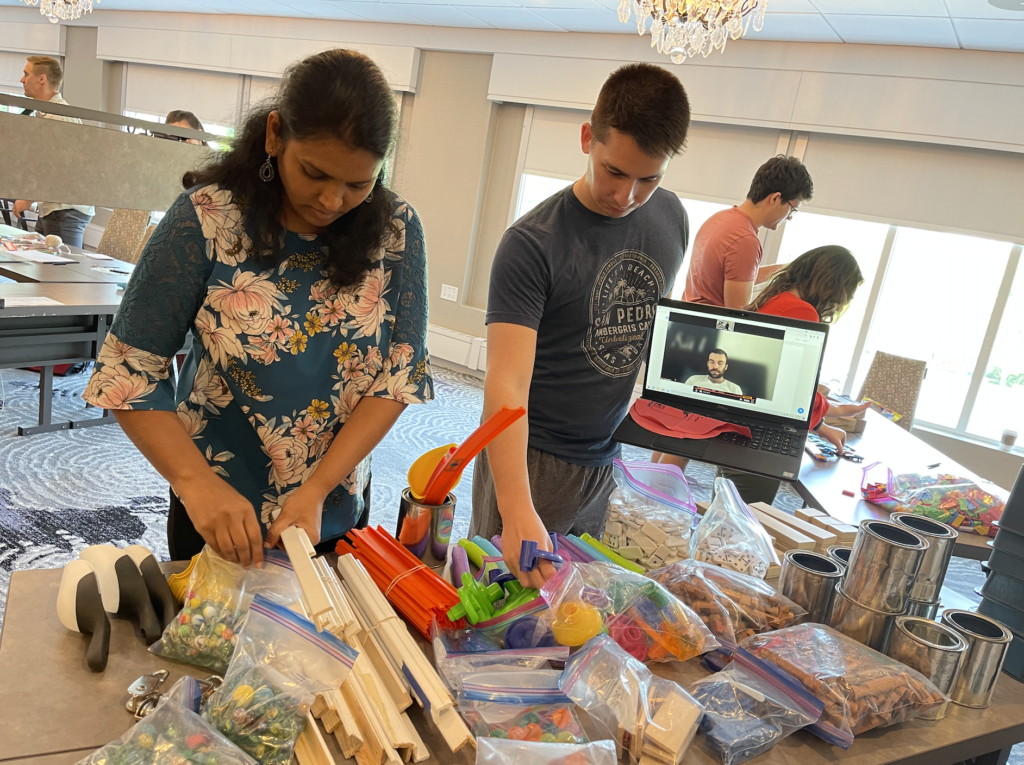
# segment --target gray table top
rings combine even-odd
[[[85,636],[65,630],[56,616],[55,605],[61,570],[14,571],[11,580],[0,644],[0,718],[3,722],[3,734],[0,738],[0,763],[37,763],[41,765],[65,765],[121,735],[131,725],[131,717],[123,708],[128,685],[138,677],[164,667],[170,671],[170,683],[186,673],[205,676],[201,670],[165,660],[148,653],[128,621],[113,619],[109,661],[105,673],[91,673],[84,665]],[[806,732],[798,732],[758,759],[759,765],[879,765],[901,762],[917,765],[943,765],[1007,747],[1024,739],[1024,685],[1003,674],[997,685],[992,706],[982,711],[952,705],[944,721],[936,722],[915,721],[859,735],[848,752],[829,746]],[[432,754],[430,763],[471,763],[471,752],[452,756],[415,704],[410,713]],[[693,660],[685,663],[653,664],[652,669],[658,674],[686,685],[708,674]],[[695,743],[684,758],[686,765],[715,765],[719,761]],[[335,747],[335,761],[344,761]],[[328,744],[334,748],[334,737],[328,736]]]
[[[10,305],[0,310],[0,320],[10,317],[76,315],[104,313],[111,314],[116,312],[122,297],[121,290],[114,284],[96,282],[85,284],[59,283],[45,284],[32,283],[16,284],[0,284],[0,298],[7,299],[45,297],[57,301],[61,305],[33,306],[16,306]]]
[[[863,433],[850,435],[848,441],[865,460],[860,464],[841,459],[833,463],[821,463],[804,453],[796,489],[807,503],[840,521],[856,525],[867,519],[888,519],[889,512],[861,498],[860,489],[864,468],[875,462],[882,463],[876,470],[881,479],[869,476],[869,480],[884,480],[886,466],[896,473],[918,472],[923,474],[937,470],[962,476],[983,485],[994,494],[1005,498],[1008,492],[984,480],[912,434],[870,409],[866,414],[867,423]],[[954,554],[979,559],[988,559],[987,538],[971,532],[960,532]],[[929,470],[928,466],[940,462],[940,468]],[[844,496],[843,490],[852,492],[853,496]]]
[[[135,266],[117,261],[84,261],[79,263],[59,264],[43,264],[28,262],[0,262],[0,275],[22,283],[126,283],[130,278]]]

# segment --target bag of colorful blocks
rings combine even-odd
[[[252,602],[235,651],[222,684],[211,696],[203,711],[203,718],[241,749],[264,765],[288,765],[296,742],[306,723],[307,715],[317,693],[340,688],[358,655],[356,651],[331,633],[318,632],[314,624],[300,615],[258,595]]]
[[[622,557],[635,562],[647,569],[657,568],[688,557],[688,546],[692,527],[698,517],[696,505],[679,466],[639,462],[626,462],[616,459],[613,463],[613,476],[617,485],[609,498],[609,511],[602,541]]]
[[[302,598],[301,588],[286,553],[279,550],[264,550],[264,567],[247,569],[220,557],[207,545],[198,557],[187,586],[182,609],[166,628],[160,639],[148,649],[157,655],[213,670],[217,674],[223,674],[230,660],[251,602],[257,594],[283,605],[290,605]]]

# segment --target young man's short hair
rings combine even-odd
[[[56,91],[59,91],[62,85],[64,73],[61,65],[57,59],[47,56],[40,56],[34,55],[28,57],[27,60],[32,66],[32,73],[35,75],[45,74],[51,88]]]
[[[685,90],[676,76],[666,70],[651,64],[637,63],[623,66],[616,70],[603,85],[591,117],[591,129],[595,139],[605,144],[611,127],[631,137],[643,153],[656,159],[677,154],[684,147],[690,122],[690,106]]]
[[[181,110],[175,110],[168,113],[165,119],[165,124],[170,124],[183,122],[187,124],[189,128],[200,131],[204,131],[204,127],[195,114],[189,111]]]
[[[724,350],[716,348],[709,352],[709,359],[711,355],[720,355],[724,356],[727,364],[728,364],[728,354]]]
[[[762,165],[757,171],[753,179],[747,198],[755,204],[760,202],[775,192],[781,193],[782,200],[787,202],[799,200],[804,201],[811,199],[813,194],[813,184],[808,170],[800,160],[786,155],[777,155]]]

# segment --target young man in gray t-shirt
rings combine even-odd
[[[679,80],[660,66],[633,63],[614,72],[603,86],[590,121],[581,127],[581,144],[589,162],[585,176],[545,201],[507,230],[498,248],[491,271],[487,317],[488,367],[485,386],[484,418],[503,407],[527,407],[528,415],[499,437],[476,460],[470,533],[490,537],[500,531],[505,562],[517,573],[522,540],[532,540],[550,551],[549,531],[602,534],[608,497],[614,487],[611,464],[620,446],[610,438],[625,414],[646,347],[656,304],[673,285],[688,242],[687,219],[679,198],[659,186],[671,158],[683,149],[690,119],[689,101]],[[523,585],[540,586],[555,570],[545,561],[538,570],[519,573]]]

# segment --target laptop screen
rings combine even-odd
[[[645,386],[648,390],[683,398],[704,406],[721,407],[804,423],[808,422],[827,334],[827,326],[744,311],[732,311],[693,304],[664,301],[656,308]]]

